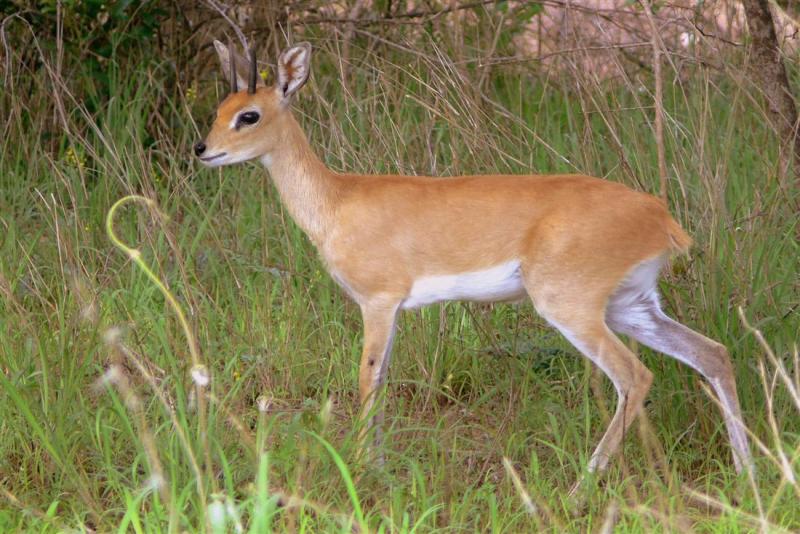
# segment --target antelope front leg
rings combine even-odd
[[[368,450],[373,447],[378,448],[381,444],[381,428],[383,421],[383,408],[375,405],[381,387],[384,383],[389,364],[397,314],[399,303],[393,300],[372,300],[361,306],[362,317],[364,326],[364,344],[360,363],[359,380],[362,426],[360,437],[362,447]],[[374,435],[371,447],[367,440],[374,426]],[[382,461],[382,454],[373,457],[378,461]]]

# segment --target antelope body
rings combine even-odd
[[[249,65],[230,48],[215,40],[223,70],[231,75],[232,93],[220,104],[214,124],[206,139],[195,146],[195,152],[206,166],[220,166],[259,158],[267,168],[289,212],[319,250],[331,275],[360,306],[364,325],[364,343],[359,376],[361,407],[378,440],[383,411],[374,406],[376,393],[385,381],[398,311],[447,300],[502,301],[530,297],[537,311],[610,378],[619,394],[616,413],[590,460],[589,470],[602,469],[618,447],[626,429],[641,408],[653,375],[611,330],[629,336],[694,368],[709,381],[720,401],[737,471],[751,464],[748,440],[742,422],[732,367],[726,348],[666,316],[660,309],[657,288],[658,272],[672,253],[688,251],[691,241],[660,200],[613,182],[580,175],[513,176],[509,175],[468,176],[445,178],[334,173],[317,158],[290,110],[291,97],[308,79],[311,49],[307,42],[285,50],[278,59],[277,85],[268,88],[256,73],[255,56],[251,55],[249,81],[239,76]]]

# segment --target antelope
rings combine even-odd
[[[624,334],[693,368],[711,384],[721,406],[737,473],[753,465],[740,410],[732,364],[725,346],[668,317],[659,306],[658,274],[672,254],[687,252],[692,241],[659,199],[614,182],[583,175],[480,175],[439,178],[416,176],[351,174],[332,171],[317,157],[291,110],[292,97],[304,86],[310,75],[311,45],[304,42],[284,50],[278,57],[276,83],[268,87],[257,71],[255,52],[245,59],[229,45],[213,41],[224,73],[230,78],[230,94],[220,103],[210,133],[193,147],[197,158],[209,168],[258,159],[266,167],[287,210],[321,255],[331,276],[359,306],[363,320],[363,348],[358,375],[363,433],[374,432],[371,447],[380,444],[383,409],[375,398],[386,380],[398,312],[451,300],[494,302],[530,298],[537,312],[609,377],[618,397],[615,414],[588,462],[587,471],[603,470],[619,447],[625,433],[641,408],[654,376],[613,332]]]

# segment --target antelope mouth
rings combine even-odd
[[[200,157],[199,159],[204,162],[208,163],[223,157],[227,155],[226,151],[212,156],[204,157]]]

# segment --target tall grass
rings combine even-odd
[[[329,279],[311,246],[283,209],[264,171],[255,165],[205,171],[190,158],[190,146],[207,128],[219,96],[212,74],[168,91],[169,61],[142,60],[109,65],[110,100],[76,62],[63,72],[18,70],[2,98],[4,141],[0,169],[0,529],[126,531],[498,531],[673,531],[786,531],[800,528],[797,475],[800,374],[797,351],[799,316],[795,194],[779,184],[776,140],[746,79],[697,69],[685,84],[667,84],[665,133],[671,208],[697,241],[690,258],[677,258],[661,286],[669,313],[731,348],[746,422],[761,446],[757,448],[758,478],[735,477],[720,413],[697,374],[660,355],[637,349],[656,377],[639,433],[626,437],[623,453],[603,478],[589,482],[583,505],[567,498],[603,429],[615,399],[610,385],[536,315],[530,305],[446,304],[403,315],[390,371],[385,468],[366,465],[357,456],[357,365],[361,342],[358,310]],[[315,40],[314,75],[294,106],[320,155],[334,169],[424,174],[586,172],[654,193],[659,185],[648,78],[608,84],[579,73],[550,78],[523,64],[480,69],[464,49],[420,33],[414,46],[354,46],[347,86],[341,85],[336,39]],[[109,240],[103,225],[112,203],[128,194],[144,194],[160,212],[122,206],[113,227],[176,299],[197,341],[208,384],[198,388],[187,337],[156,284]]]

